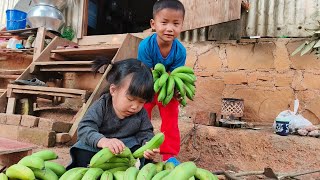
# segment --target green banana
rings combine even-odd
[[[194,78],[191,76],[187,74],[183,73],[178,73],[174,74],[174,76],[179,77],[183,82],[187,82],[191,84],[194,84]]]
[[[50,150],[42,150],[40,151],[39,151],[35,153],[34,153],[30,156],[34,156],[39,157],[45,161],[57,159],[58,157],[58,155],[54,152]]]
[[[50,169],[56,174],[57,174],[58,177],[62,176],[66,171],[65,167],[55,162],[50,161],[46,161],[44,162],[45,166],[46,169]]]
[[[144,165],[140,171],[139,172],[137,176],[137,180],[151,180],[153,176],[157,173],[156,169],[156,165],[152,163],[147,163],[149,164]]]
[[[195,176],[193,176],[188,179],[190,180],[195,180]]]
[[[143,157],[144,151],[149,150],[151,150],[159,148],[162,143],[164,142],[164,138],[165,138],[163,133],[159,132],[161,133],[157,133],[151,140],[141,147],[134,152],[133,155],[136,158],[141,158]]]
[[[165,163],[161,161],[159,162],[158,162],[155,164],[156,166],[157,173],[161,172],[163,170],[164,166]]]
[[[45,168],[44,160],[39,157],[35,156],[26,156],[22,158],[18,163],[19,164],[26,166],[30,168],[43,169]]]
[[[6,174],[2,173],[0,173],[0,180],[8,180],[8,178]]]
[[[199,168],[198,167],[194,176],[198,179],[201,180],[218,180],[218,178],[213,174],[209,171],[205,169]]]
[[[84,175],[81,180],[95,180],[99,178],[102,174],[104,171],[102,169],[98,168],[89,168],[88,170]]]
[[[137,174],[138,176],[139,170],[135,167],[131,167],[127,169],[124,174],[123,180],[136,180]]]
[[[104,148],[99,151],[91,158],[90,162],[89,167],[95,167],[106,162],[111,158],[115,156],[110,150],[109,148]]]
[[[101,180],[113,180],[113,174],[112,173],[108,171],[104,171],[101,176],[100,179]]]
[[[136,162],[136,161],[132,154],[131,150],[127,147],[126,146],[122,153],[116,155],[116,157],[124,158],[128,158],[129,159],[129,163],[132,167]]]
[[[163,180],[167,180],[184,179],[188,179],[195,175],[197,170],[197,168],[194,162],[188,161],[190,162],[184,162],[175,167],[170,173],[170,174],[163,178]]]
[[[173,76],[175,81],[175,85],[180,93],[181,97],[185,97],[186,93],[185,89],[184,85],[185,86],[182,80],[178,77],[177,76]]]
[[[165,106],[170,102],[174,95],[174,92],[171,92],[171,94],[168,94],[163,101],[162,104]]]
[[[176,167],[175,166],[173,162],[166,162],[164,166],[164,169],[167,170],[172,170]]]
[[[125,171],[118,171],[113,173],[114,177],[115,180],[123,180]]]
[[[88,168],[80,167],[75,167],[77,168],[73,168],[65,172],[59,179],[60,180],[81,180],[84,175],[88,170]]]
[[[164,170],[159,172],[151,179],[154,180],[160,180],[166,176],[170,173],[170,170]]]
[[[59,179],[57,175],[50,169],[34,169],[36,168],[32,169],[34,174],[37,179],[46,180],[57,180]]]
[[[184,86],[186,91],[186,96],[191,100],[193,100],[194,95],[191,89],[190,90],[188,86]]]
[[[160,93],[158,95],[158,99],[156,99],[160,102],[161,102],[165,99],[166,95],[166,88],[167,90],[166,86],[166,82],[161,88]]]
[[[130,167],[128,166],[121,166],[123,167],[119,167],[113,168],[108,170],[109,172],[114,173],[118,171],[125,171]]]
[[[165,82],[166,83],[169,76],[170,75],[166,72],[164,73],[163,73],[159,79],[159,85],[160,87],[164,86]]]
[[[170,75],[168,78],[167,83],[167,92],[165,93],[170,94],[174,92],[174,90],[175,82],[173,76]]]
[[[171,72],[171,75],[173,75],[177,73],[187,73],[194,74],[194,72],[192,68],[187,66],[181,66],[175,69]]]
[[[160,79],[157,79],[154,83],[154,90],[157,94],[161,88],[159,85],[159,83]]]
[[[152,70],[152,73],[154,82],[160,77],[160,73],[156,70]]]
[[[184,82],[185,86],[187,86],[192,92],[192,94],[195,94],[195,86],[187,82]]]
[[[165,66],[163,64],[159,63],[157,63],[154,68],[156,70],[159,72],[161,73],[159,74],[164,74],[166,71]]]
[[[113,157],[106,162],[108,163],[129,163],[129,159],[127,158],[122,158],[114,156],[115,157]]]
[[[108,162],[101,164],[95,167],[98,168],[99,168],[105,171],[106,170],[118,167],[129,166],[129,163],[121,163],[123,162],[117,163],[113,163]]]
[[[29,168],[23,165],[19,164],[15,164],[11,166],[6,170],[6,176],[11,179],[15,179],[28,180],[34,180],[35,178],[35,176],[32,170]]]

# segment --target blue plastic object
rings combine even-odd
[[[174,157],[169,158],[166,162],[166,163],[171,162],[176,166],[177,166],[181,163]]]
[[[25,29],[26,25],[26,21],[27,13],[23,12],[24,11],[17,10],[11,9],[13,10],[6,10],[6,28],[8,30],[12,30]]]

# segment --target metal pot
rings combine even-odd
[[[60,10],[64,9],[67,3],[67,0],[33,0],[34,4],[37,5],[46,5],[50,6],[55,7]]]
[[[51,6],[43,5],[38,5],[31,8],[27,15],[27,22],[29,25],[29,26],[33,28],[44,27],[48,30],[50,30],[55,31],[60,33],[60,31],[65,22],[65,19],[63,14],[57,9]]]

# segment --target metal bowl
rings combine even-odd
[[[34,4],[37,5],[46,5],[55,7],[59,9],[60,10],[61,10],[66,6],[67,2],[67,0],[33,0]]]
[[[45,27],[48,31],[49,30],[55,31],[60,33],[60,31],[65,22],[65,19],[63,14],[57,9],[51,6],[39,5],[38,5],[31,8],[27,15],[27,22],[31,28]]]

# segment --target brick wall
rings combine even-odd
[[[207,116],[211,112],[219,113],[221,108],[221,98],[243,98],[245,106],[244,115],[244,120],[265,123],[271,123],[278,114],[280,112],[287,109],[293,109],[293,102],[296,97],[300,100],[299,112],[313,123],[316,124],[320,123],[320,61],[313,54],[301,56],[299,55],[289,56],[298,46],[304,42],[304,39],[260,39],[258,40],[245,40],[238,42],[208,42],[192,44],[184,44],[187,49],[187,65],[193,67],[197,76],[196,88],[197,88],[194,101],[188,101],[188,106],[184,109],[190,117],[195,118],[198,113],[205,113]]]

